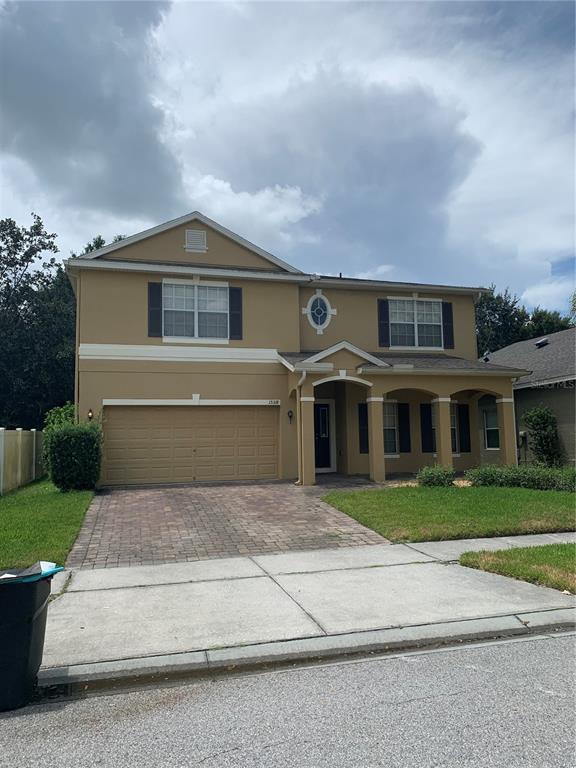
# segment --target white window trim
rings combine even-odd
[[[433,351],[444,350],[443,324],[442,317],[442,299],[437,299],[400,297],[388,298],[388,302],[395,301],[411,301],[414,305],[414,320],[413,324],[414,328],[415,342],[415,346],[403,345],[396,345],[392,344],[392,331],[391,326],[393,321],[389,318],[390,348],[402,351],[410,351],[416,349],[423,351]],[[440,317],[441,345],[432,347],[428,346],[419,346],[418,341],[418,321],[416,307],[417,302],[435,303],[440,304]]]
[[[498,432],[499,440],[500,442],[500,429],[499,425],[496,427],[492,427],[488,428],[486,422],[486,417],[489,409],[483,409],[483,428],[484,446],[484,450],[489,451],[500,451],[500,446],[496,448],[494,447],[488,447],[487,442],[487,433],[488,429],[492,430],[496,430]]]
[[[453,457],[460,457],[460,429],[458,407],[458,403],[451,402],[450,406],[451,430],[451,438],[452,436],[452,416],[454,413],[455,419],[456,445],[456,451],[451,452]]]
[[[216,344],[225,345],[229,344],[230,328],[230,315],[229,304],[227,311],[227,336],[213,338],[209,337],[191,336],[169,336],[164,334],[164,296],[162,290],[162,339],[163,343],[189,343],[208,344],[212,345]],[[194,327],[197,334],[199,326],[198,319],[199,312],[198,305],[198,287],[230,288],[228,282],[220,282],[205,280],[200,280],[197,276],[190,280],[164,278],[161,286],[168,285],[187,285],[196,287],[194,302]]]
[[[390,458],[400,457],[399,452],[399,433],[398,410],[398,401],[396,400],[385,399],[383,402],[383,420],[385,423],[385,405],[392,405],[394,408],[394,419],[395,441],[396,452],[387,454],[385,451],[384,456]],[[387,429],[392,429],[392,427],[386,427],[384,423],[383,432]]]
[[[306,315],[310,324],[316,331],[317,335],[322,335],[330,323],[333,316],[337,315],[337,310],[331,306],[331,304],[327,297],[323,294],[322,289],[316,289],[309,299],[306,306],[302,308],[302,314]],[[326,305],[327,309],[327,316],[325,322],[320,326],[315,323],[312,317],[311,310],[312,304],[316,298],[322,298]]]

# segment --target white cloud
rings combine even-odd
[[[361,279],[390,279],[389,276],[391,272],[395,269],[394,265],[388,264],[381,264],[367,271],[358,273],[352,276]]]
[[[531,286],[524,291],[521,298],[530,308],[538,306],[547,309],[559,309],[567,313],[570,298],[575,289],[575,285],[574,280],[565,279],[561,280],[550,280]]]

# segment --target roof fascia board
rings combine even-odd
[[[307,279],[300,274],[277,272],[262,272],[247,270],[210,267],[164,264],[139,262],[105,261],[91,261],[80,259],[70,259],[64,262],[68,270],[81,269],[97,269],[121,271],[131,271],[158,274],[204,275],[209,276],[252,279],[273,281],[303,283]]]
[[[311,356],[304,361],[307,363],[316,363],[325,358],[342,350],[346,350],[370,362],[379,367],[390,367],[390,365],[347,341],[343,341],[334,345]]]
[[[576,381],[576,375],[563,375],[565,376],[542,380],[534,380],[527,382],[519,382],[514,385],[514,389],[538,388],[565,382]]]
[[[374,375],[415,375],[419,376],[428,375],[471,376],[502,376],[510,378],[515,378],[526,374],[526,372],[512,369],[505,371],[500,370],[496,371],[481,370],[475,369],[456,369],[434,368],[408,370],[404,369],[396,369],[392,366],[387,369],[376,369],[363,367],[358,370],[359,373]]]
[[[92,260],[148,238],[185,224],[198,221],[211,228],[272,263],[291,273],[301,273],[298,269],[261,248],[197,211],[191,213],[148,229],[125,238],[117,242],[112,243],[79,258],[86,260]]]
[[[359,282],[345,278],[339,278],[328,282],[318,280],[316,276],[296,271],[292,272],[271,272],[189,265],[178,265],[149,262],[122,261],[118,260],[112,261],[94,260],[86,257],[65,259],[64,263],[67,269],[104,269],[122,271],[135,271],[151,273],[223,275],[233,277],[251,278],[261,280],[294,282],[313,287],[324,287],[328,284],[334,288],[378,291],[391,290],[414,292],[415,288],[420,292],[455,294],[475,294],[479,289],[453,286],[413,285],[387,283],[380,283],[376,281]]]

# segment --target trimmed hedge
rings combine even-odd
[[[420,486],[452,486],[455,476],[455,470],[438,465],[422,467],[417,474],[417,480]]]
[[[43,441],[43,461],[46,472],[50,475],[50,442],[53,434],[59,429],[66,425],[70,425],[74,424],[75,418],[75,408],[73,404],[69,402],[64,405],[55,407],[47,411],[44,416]]]
[[[62,491],[75,490],[88,490],[94,488],[99,478],[101,462],[101,431],[97,424],[84,424],[66,425],[54,431],[50,440],[50,473],[52,482]]]
[[[547,490],[572,491],[576,490],[576,469],[571,467],[561,468],[555,468],[543,466],[528,465],[518,466],[495,466],[489,465],[467,470],[465,474],[466,479],[474,486],[522,487],[537,490]]]

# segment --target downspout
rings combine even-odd
[[[303,468],[302,464],[303,448],[302,410],[301,405],[301,389],[307,377],[307,372],[303,371],[302,375],[297,384],[297,420],[299,429],[298,440],[298,484],[302,485]]]

